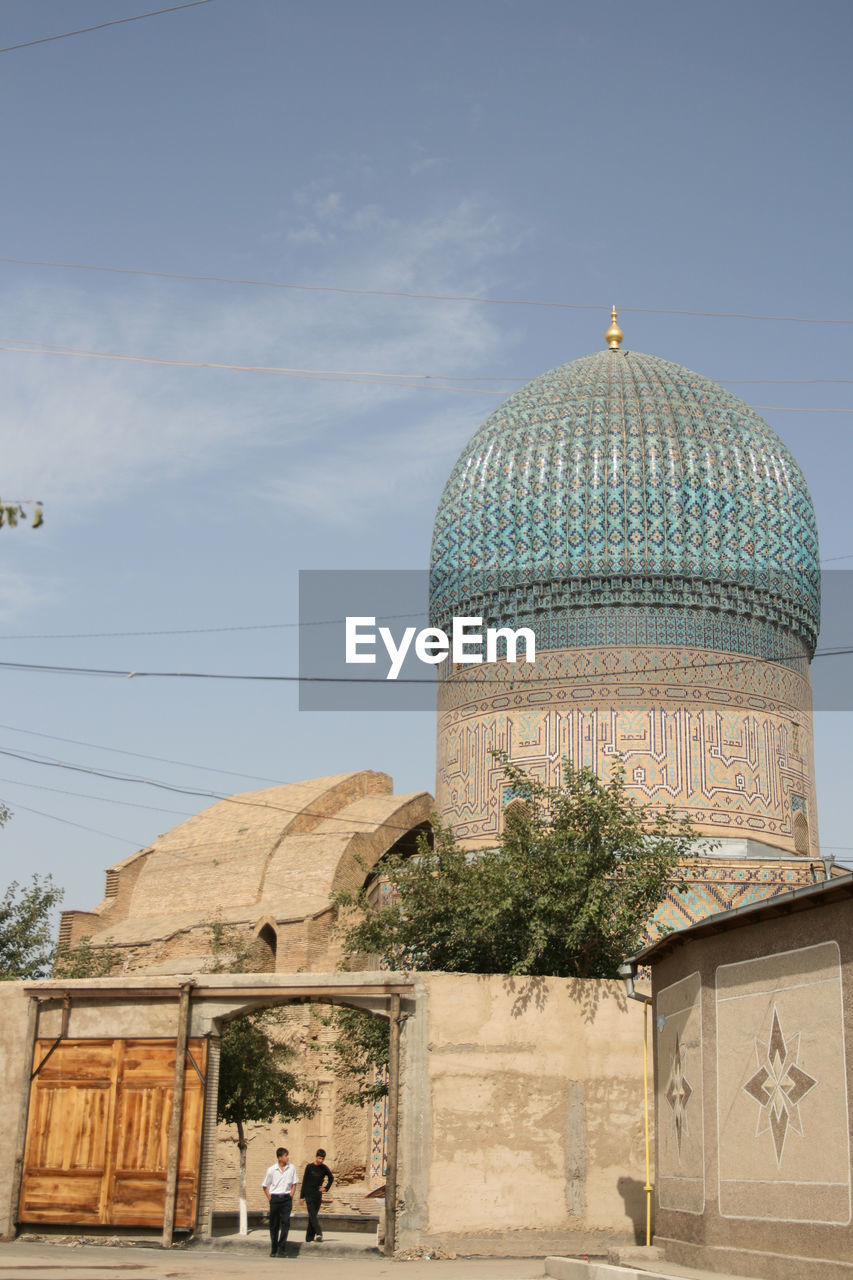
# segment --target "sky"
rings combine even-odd
[[[719,381],[757,407],[799,459],[813,495],[827,567],[853,570],[851,325],[849,56],[853,11],[847,0],[600,5],[572,0],[395,0],[218,0],[21,49],[7,47],[146,12],[142,0],[5,0],[0,17],[0,94],[5,130],[0,248],[1,497],[44,501],[44,528],[0,529],[0,661],[54,666],[248,675],[297,673],[297,579],[300,569],[424,569],[435,511],[449,469],[480,422],[522,381],[601,347],[616,303],[627,347],[665,357]],[[435,725],[430,713],[300,712],[294,683],[103,677],[0,667],[0,795],[14,814],[0,837],[0,884],[50,872],[65,890],[64,907],[88,909],[102,898],[104,870],[209,803],[204,797],[365,767],[390,772],[399,793],[434,789]],[[852,713],[838,710],[815,715],[819,820],[824,850],[853,858],[848,799]]]

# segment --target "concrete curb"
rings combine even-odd
[[[546,1275],[551,1276],[558,1280],[672,1280],[672,1275],[668,1276],[658,1271],[651,1271],[607,1263],[560,1257],[546,1257],[545,1262]]]

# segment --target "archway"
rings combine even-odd
[[[30,1006],[24,1057],[27,1078],[19,1116],[20,1154],[13,1175],[11,1219],[20,1223],[44,1221],[38,1209],[42,1124],[81,1125],[72,1104],[63,1121],[37,1104],[47,1061],[61,1051],[66,1056],[89,1059],[95,1044],[121,1057],[127,1045],[155,1041],[172,1066],[171,1083],[158,1078],[156,1094],[160,1127],[169,1137],[134,1173],[149,1178],[149,1193],[141,1223],[134,1216],[132,1179],[115,1162],[115,1127],[103,1133],[90,1169],[66,1168],[58,1157],[51,1171],[52,1186],[89,1176],[93,1201],[100,1205],[98,1223],[116,1226],[116,1183],[123,1180],[121,1226],[151,1225],[152,1208],[163,1217],[162,1245],[170,1246],[176,1226],[190,1227],[206,1238],[212,1231],[220,1031],[224,1022],[261,1009],[281,1005],[319,1002],[360,1009],[390,1020],[389,1111],[386,1198],[386,1252],[393,1253],[396,1237],[397,1146],[401,1020],[413,1010],[414,984],[405,975],[370,973],[333,975],[295,974],[202,975],[179,982],[161,979],[50,981],[25,987]],[[115,1116],[123,1076],[117,1069],[98,1086],[104,1117]],[[70,1097],[75,1086],[64,1064],[54,1079],[58,1096]],[[52,1221],[74,1221],[74,1209],[53,1216]],[[199,1097],[195,1111],[185,1105],[194,1088]]]

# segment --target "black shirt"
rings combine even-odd
[[[313,1161],[306,1165],[301,1188],[301,1197],[317,1195],[322,1189],[329,1190],[334,1180],[332,1173],[325,1163],[317,1164]],[[325,1178],[327,1180],[325,1188],[321,1187]]]

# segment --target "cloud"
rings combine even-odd
[[[37,581],[31,576],[4,567],[0,572],[0,621],[7,622],[20,616],[25,616],[38,605],[52,596],[53,585]],[[27,531],[21,530],[22,536]]]
[[[418,176],[442,166],[447,163],[446,158],[442,157],[426,156],[411,163],[409,171],[412,176]]]
[[[296,477],[304,510],[319,508],[317,458],[321,454],[326,475],[352,473],[353,458],[393,456],[404,474],[428,465],[425,439],[450,440],[453,422],[480,420],[494,402],[452,395],[438,408],[439,392],[389,390],[385,387],[199,369],[185,369],[0,350],[4,373],[4,444],[2,492],[33,493],[55,506],[123,496],[258,453],[270,500],[285,500],[284,474]],[[125,277],[78,278],[59,274],[28,277],[33,283],[8,289],[4,297],[0,347],[15,338],[60,343],[87,350],[138,353],[171,359],[297,368],[453,375],[494,369],[506,342],[506,316],[476,303],[448,303],[327,293],[172,283]],[[303,222],[298,264],[287,258],[271,273],[283,278],[381,290],[476,294],[487,289],[520,242],[520,233],[472,199],[408,222],[374,203],[350,207],[337,188],[312,192],[310,219]],[[311,233],[320,224],[337,239],[331,248]]]

